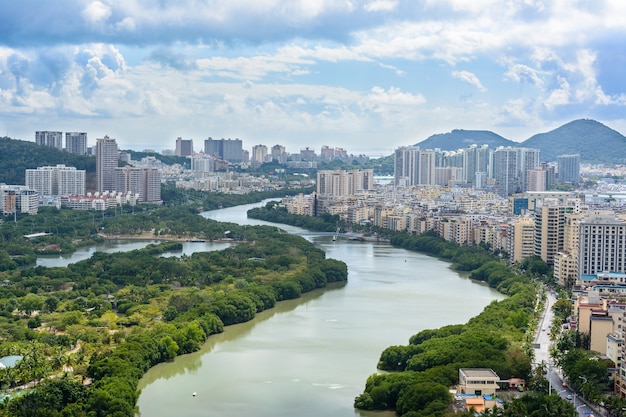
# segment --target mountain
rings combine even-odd
[[[443,151],[454,151],[465,148],[471,145],[489,145],[489,148],[495,149],[499,146],[519,146],[519,142],[514,142],[488,130],[470,130],[456,129],[451,132],[433,135],[414,145],[424,149],[440,149]]]
[[[568,123],[551,131],[534,135],[516,146],[540,149],[542,161],[556,161],[557,156],[567,154],[580,154],[582,162],[622,164],[626,163],[626,137],[601,123],[590,119],[579,119]]]

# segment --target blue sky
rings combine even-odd
[[[90,145],[105,135],[116,138],[123,149],[173,149],[176,137],[194,140],[194,148],[199,151],[205,138],[242,138],[245,149],[257,144],[283,144],[292,154],[307,146],[318,150],[323,145],[342,147],[354,154],[387,155],[399,146],[417,143],[433,134],[459,129],[490,130],[518,142],[578,118],[592,118],[626,134],[626,10],[620,0],[227,0],[168,1],[164,0],[22,0],[0,2],[0,135],[32,141],[36,130],[87,131]]]

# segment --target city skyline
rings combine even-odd
[[[626,70],[626,12],[617,0],[606,0],[590,6],[564,1],[439,1],[378,0],[342,2],[238,1],[196,1],[193,7],[139,0],[125,2],[68,0],[63,7],[31,0],[0,5],[0,134],[32,142],[34,131],[88,131],[91,138],[114,136],[122,149],[173,149],[174,139],[238,138],[250,143],[283,144],[291,154],[306,146],[317,149],[324,145],[341,147],[355,154],[390,155],[396,147],[412,145],[436,133],[446,133],[453,129],[490,130],[517,143],[578,118],[593,118],[619,131],[626,131],[624,77]]]

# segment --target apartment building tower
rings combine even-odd
[[[102,192],[115,190],[115,180],[114,173],[118,165],[119,155],[116,139],[106,137],[97,139],[96,146],[96,173],[97,191]]]
[[[535,221],[533,217],[529,216],[522,217],[518,217],[508,225],[507,242],[507,251],[510,257],[510,261],[512,264],[534,256],[535,252],[535,241],[534,237],[535,231]]]
[[[209,155],[214,155],[221,159],[225,160],[232,164],[237,164],[242,163],[243,157],[242,141],[239,139],[221,139],[217,140],[210,137],[204,141],[204,152]]]
[[[566,219],[566,214],[580,212],[581,207],[579,199],[570,199],[564,204],[555,199],[544,199],[541,205],[534,210],[535,230],[535,256],[538,256],[549,265],[553,266],[555,257],[564,247],[564,238]]]
[[[80,155],[86,155],[88,150],[87,143],[87,132],[65,132],[65,150],[70,153]]]
[[[341,170],[320,170],[317,174],[317,194],[321,196],[339,196],[354,195],[360,192],[366,191],[374,189],[374,174],[373,169],[366,169],[364,170],[353,170],[349,171]]]
[[[55,148],[61,150],[63,149],[63,137],[62,132],[56,131],[35,131],[35,141],[37,145],[50,147]]]
[[[114,169],[115,185],[115,190],[124,194],[128,193],[137,194],[138,197],[137,202],[161,202],[161,176],[158,169],[150,167],[136,167],[127,166]]]
[[[26,170],[25,181],[27,187],[36,191],[41,195],[67,195],[78,196],[85,195],[85,190],[86,170],[78,170],[74,167],[67,167],[61,163],[55,166],[45,166]]]
[[[176,141],[176,148],[175,152],[176,156],[183,157],[185,157],[193,154],[193,140],[191,139],[186,140],[181,137],[178,137]]]
[[[626,272],[626,220],[617,216],[611,211],[592,211],[578,223],[578,241],[579,250],[578,255],[579,275],[594,274],[602,272]]]
[[[573,154],[571,155],[561,155],[557,157],[558,183],[564,183],[571,184],[575,186],[580,183],[580,154]]]
[[[268,150],[267,146],[260,144],[258,145],[253,146],[252,151],[251,160],[252,164],[253,164],[258,167],[264,163],[268,154]]]
[[[394,184],[404,186],[427,185],[435,185],[436,181],[436,152],[433,150],[422,150],[418,147],[410,146],[408,147],[401,147],[396,150],[394,154]]]

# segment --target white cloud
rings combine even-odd
[[[112,13],[111,8],[99,1],[93,1],[84,8],[81,13],[82,17],[89,23],[96,24],[106,20],[111,16]]]
[[[559,87],[551,91],[548,96],[543,102],[546,107],[550,110],[557,106],[569,104],[570,102],[571,89],[569,82],[565,78],[559,77]]]
[[[363,7],[365,11],[369,12],[392,11],[396,9],[398,5],[398,0],[374,0],[366,3]]]
[[[526,65],[520,64],[512,64],[509,68],[505,74],[505,78],[511,79],[517,82],[531,84],[540,87],[543,85],[543,82],[539,76],[538,71]]]
[[[422,95],[418,94],[413,95],[413,94],[402,92],[399,88],[391,87],[387,90],[380,87],[373,87],[370,94],[368,96],[368,101],[378,105],[384,104],[385,105],[420,105],[425,103],[426,101]]]
[[[452,74],[453,77],[461,80],[477,88],[482,92],[486,92],[487,90],[482,84],[478,77],[474,74],[468,71],[453,71]]]

